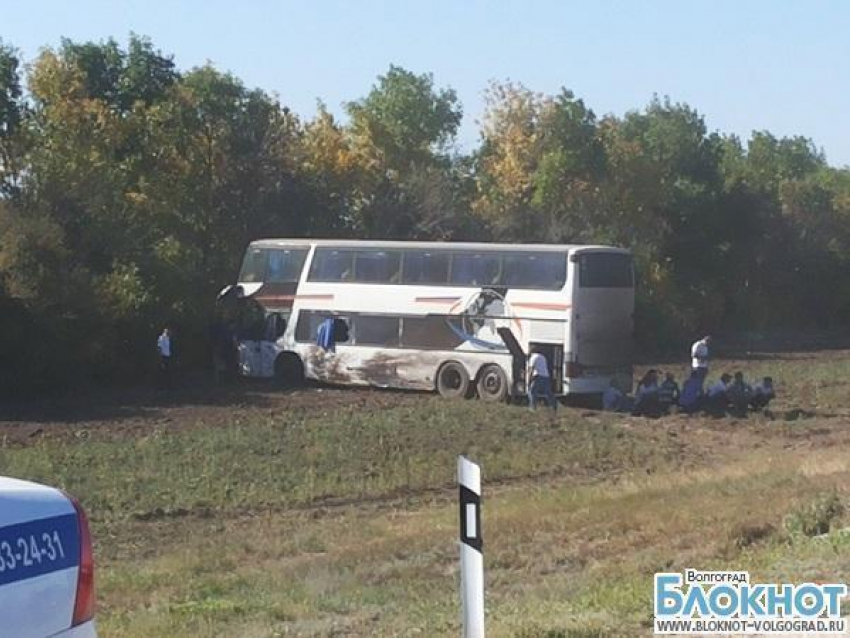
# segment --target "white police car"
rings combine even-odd
[[[79,503],[59,490],[42,485],[0,476],[0,638],[96,638],[94,622],[94,584],[92,548],[87,518]]]

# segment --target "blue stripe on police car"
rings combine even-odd
[[[78,524],[76,514],[71,514],[35,520],[0,528],[0,586],[77,566],[80,559],[80,545]]]

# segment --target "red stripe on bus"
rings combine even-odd
[[[435,303],[453,303],[459,300],[461,297],[416,297],[415,300],[416,302]]]
[[[316,294],[314,295],[258,295],[255,297],[259,300],[293,301],[296,300],[332,300],[335,296],[332,294]]]
[[[514,302],[510,305],[521,307],[545,310],[566,310],[570,308],[570,304],[547,303],[527,302]]]

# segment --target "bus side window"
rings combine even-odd
[[[355,281],[366,283],[398,283],[401,264],[401,254],[397,251],[379,251],[358,251],[356,255],[355,268]]]
[[[504,274],[503,281],[504,285],[511,287],[551,290],[561,289],[566,281],[566,273],[567,265],[566,254],[550,253],[506,253],[504,257]]]
[[[335,342],[340,343],[348,342],[350,339],[350,329],[348,319],[341,317],[333,317],[334,339]]]
[[[379,315],[358,315],[353,318],[355,345],[363,345],[385,347],[396,347],[400,346],[399,337],[399,317]]]
[[[288,250],[273,249],[269,251],[268,266],[266,277],[266,281],[270,283],[297,282],[300,278],[302,268],[307,254],[307,250]]]
[[[348,319],[343,317],[335,316],[327,312],[315,311],[300,311],[296,326],[295,335],[296,341],[302,343],[316,343],[319,327],[323,321],[330,319],[333,320],[333,342],[340,343],[349,341],[350,336]]]
[[[484,286],[500,284],[501,276],[501,256],[497,253],[456,253],[452,255],[451,274],[451,283],[458,285]]]
[[[316,335],[320,322],[329,316],[327,313],[323,313],[305,310],[300,312],[297,320],[295,334],[296,341],[302,343],[314,343],[316,339]]]
[[[316,252],[311,268],[309,277],[309,281],[330,282],[352,281],[354,277],[354,250],[338,250],[319,248]]]
[[[428,251],[404,250],[403,283],[408,284],[448,284],[449,256],[448,252],[434,251]]]

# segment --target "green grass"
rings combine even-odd
[[[452,403],[425,396],[420,406],[395,408],[375,413],[354,409],[292,413],[284,412],[249,421],[235,413],[232,426],[171,432],[161,427],[140,438],[124,440],[88,440],[79,444],[47,439],[30,448],[0,451],[0,463],[6,473],[60,485],[83,500],[97,523],[133,518],[159,518],[189,514],[210,515],[246,513],[255,510],[296,507],[329,500],[370,499],[442,488],[453,484],[456,455],[466,452],[484,465],[487,481],[499,481],[548,474],[592,475],[610,469],[662,464],[674,452],[664,439],[657,443],[621,427],[610,414],[583,418],[568,410],[554,421],[544,412],[532,414],[523,409],[490,406],[473,402]]]
[[[486,546],[488,625],[491,635],[644,635],[649,620],[652,575],[655,571],[686,568],[749,568],[757,579],[844,579],[850,572],[850,544],[837,528],[825,537],[789,536],[781,531],[783,518],[850,480],[850,467],[837,474],[807,476],[786,462],[759,457],[763,467],[742,481],[749,463],[683,475],[665,472],[621,482],[578,485],[556,481],[543,485],[526,482],[485,492],[484,523]],[[184,524],[185,532],[165,545],[167,551],[152,550],[106,563],[100,588],[109,592],[101,623],[107,636],[174,635],[252,636],[333,634],[380,635],[457,635],[458,629],[456,506],[452,499],[437,499],[407,507],[398,503],[283,514],[269,513],[223,521],[197,520]],[[737,544],[742,522],[770,523],[775,532],[741,549]],[[131,535],[138,537],[149,523],[138,523]]]
[[[841,409],[850,395],[850,381],[838,374],[848,359],[813,358],[746,365],[770,371],[781,382],[777,421],[757,417],[746,421],[672,418],[655,422],[565,409],[553,420],[547,412],[427,397],[378,410],[343,405],[324,409],[248,407],[235,409],[230,425],[168,429],[166,420],[124,438],[105,436],[93,427],[84,438],[45,438],[28,447],[0,449],[0,472],[59,485],[81,498],[90,513],[96,542],[100,634],[109,637],[348,635],[457,635],[459,631],[457,533],[454,473],[457,454],[466,453],[483,465],[488,635],[541,638],[649,635],[652,573],[686,568],[747,569],[760,581],[846,581],[850,575],[849,491],[850,441]],[[803,406],[813,415],[786,423],[781,413]]]

